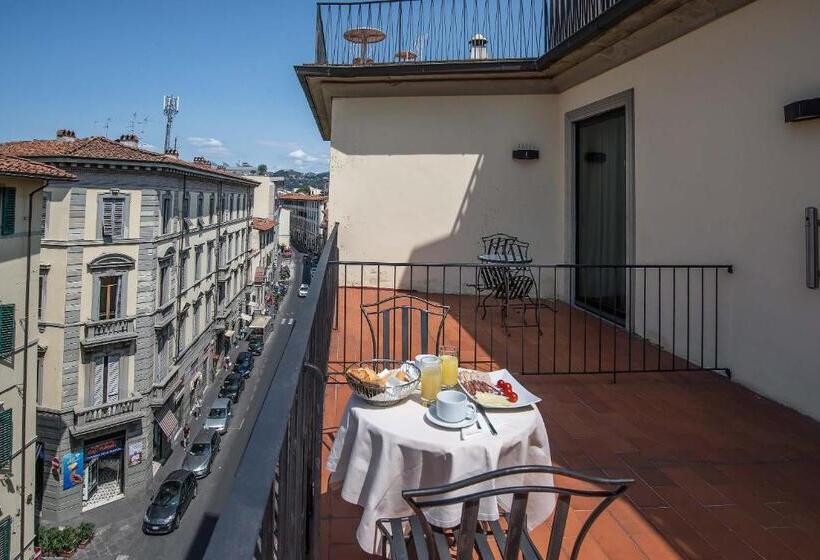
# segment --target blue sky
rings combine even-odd
[[[0,141],[53,137],[57,128],[71,128],[80,136],[105,135],[104,123],[111,118],[107,136],[115,138],[129,130],[133,112],[143,123],[137,125],[144,143],[161,150],[164,139],[163,95],[172,93],[181,97],[181,109],[173,128],[183,158],[203,155],[214,161],[265,163],[272,169],[282,167],[319,171],[327,169],[328,143],[322,142],[292,66],[313,60],[315,2],[306,0],[4,0],[0,17],[0,58],[3,70],[0,80]]]

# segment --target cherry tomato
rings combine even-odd
[[[519,398],[516,392],[511,391],[507,396],[508,401],[512,403],[516,403],[517,402]]]

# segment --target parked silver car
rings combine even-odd
[[[214,430],[221,434],[225,434],[227,432],[232,414],[232,404],[230,399],[226,398],[218,398],[212,404],[204,423],[204,430]]]
[[[210,474],[212,465],[221,443],[221,436],[217,431],[211,430],[203,430],[192,444],[186,455],[182,465],[183,469],[191,471],[198,478],[202,478]]]

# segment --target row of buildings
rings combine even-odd
[[[274,186],[267,177],[240,177],[199,157],[185,162],[174,152],[161,154],[139,149],[135,135],[124,135],[116,141],[101,137],[79,138],[70,130],[59,130],[55,139],[0,143],[0,214],[3,219],[0,270],[5,280],[0,287],[0,366],[3,373],[0,402],[0,461],[11,483],[0,497],[0,558],[31,556],[35,515],[58,524],[145,487],[170,453],[200,394],[214,381],[222,359],[240,326],[266,310],[267,284],[276,265],[278,234]]]

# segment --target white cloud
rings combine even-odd
[[[329,163],[329,159],[326,155],[318,156],[311,154],[300,148],[297,148],[288,154],[292,164],[295,168],[300,169],[320,167]]]
[[[209,137],[188,137],[187,142],[192,146],[198,148],[205,153],[213,155],[226,155],[230,154],[230,150],[223,144],[223,142],[215,138]]]

